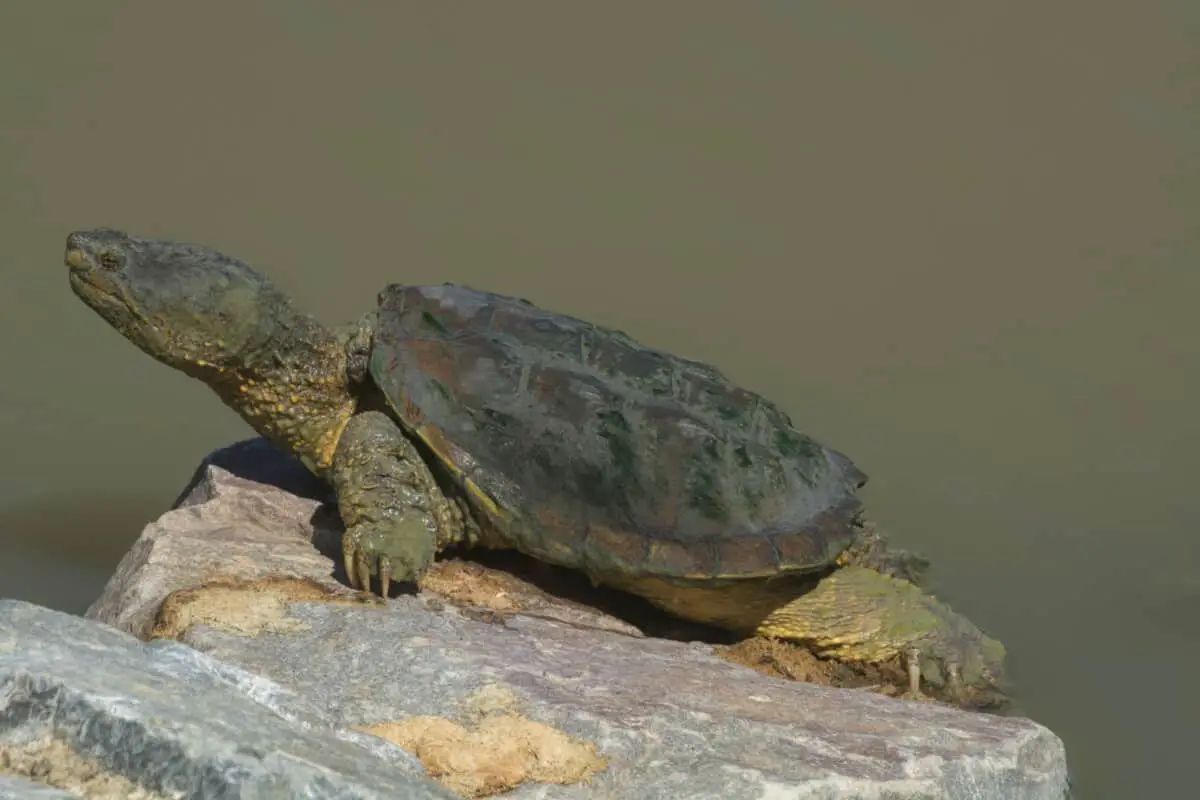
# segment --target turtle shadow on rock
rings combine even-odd
[[[275,487],[290,494],[325,503],[332,502],[334,495],[328,485],[305,468],[296,457],[281,450],[263,437],[254,437],[239,441],[214,451],[205,457],[171,507],[181,507],[204,481],[206,471],[209,466],[214,466],[246,481]]]
[[[264,438],[256,437],[236,442],[209,453],[200,463],[183,489],[171,505],[172,509],[203,503],[213,498],[211,492],[206,488],[208,468],[215,467],[242,481],[272,487],[293,495],[320,503],[309,520],[312,531],[312,544],[323,555],[332,559],[333,573],[336,580],[349,586],[340,555],[340,543],[344,528],[338,512],[335,495],[329,486],[305,467],[296,457],[282,450]]]
[[[603,586],[594,586],[582,572],[542,562],[514,550],[452,547],[440,553],[435,568],[440,568],[445,579],[439,584],[451,587],[465,579],[478,578],[483,571],[491,574],[491,584],[502,588],[511,596],[541,595],[546,602],[588,607],[622,621],[651,637],[718,644],[736,643],[738,636],[717,627],[683,620],[659,609],[640,597]],[[201,489],[208,466],[216,467],[241,480],[274,488],[320,503],[309,520],[312,530],[312,546],[331,561],[332,576],[343,585],[350,586],[342,561],[341,539],[345,531],[332,490],[292,455],[283,451],[262,437],[239,441],[209,454],[198,467],[171,508],[203,502],[208,495]],[[389,597],[417,593],[416,583],[393,583]]]

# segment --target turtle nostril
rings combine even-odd
[[[72,232],[66,237],[64,261],[68,266],[78,269],[88,266],[88,260],[86,255],[85,238],[78,232]]]
[[[82,249],[75,247],[69,247],[66,252],[64,260],[65,264],[70,267],[76,269],[87,267],[87,259]]]

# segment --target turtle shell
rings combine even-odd
[[[540,308],[524,300],[448,284],[436,286],[391,285],[381,293],[369,371],[409,433],[421,439],[505,544],[551,563],[584,569],[595,578],[643,576],[698,580],[759,577],[828,565],[853,541],[863,475],[847,458],[794,429],[787,414],[762,397],[735,385],[714,367],[639,345],[623,333]]]

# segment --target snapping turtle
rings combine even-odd
[[[526,301],[454,285],[389,286],[380,293],[376,309],[343,330],[331,331],[300,311],[263,275],[242,262],[206,247],[95,230],[69,234],[65,257],[74,293],[127,338],[156,359],[202,381],[264,437],[292,454],[333,487],[344,524],[344,565],[351,586],[370,590],[373,574],[386,598],[391,581],[415,581],[448,544],[516,549],[543,561],[580,570],[596,582],[641,596],[670,613],[744,634],[790,639],[851,666],[902,664],[912,684],[966,706],[1001,699],[1003,647],[905,578],[912,563],[865,535],[858,490],[866,478],[849,459],[796,430],[785,413],[764,398],[738,387],[713,367],[641,346],[622,333],[542,309]]]

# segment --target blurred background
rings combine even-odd
[[[1178,797],[1193,789],[1200,603],[1197,377],[1200,204],[1200,5],[1178,3],[941,4],[937,6],[688,3],[327,4],[300,2],[166,4],[48,0],[0,4],[0,593],[82,612],[145,523],[167,508],[204,454],[250,433],[206,388],[154,362],[119,337],[69,292],[62,242],[72,228],[107,226],[214,245],[271,273],[296,302],[330,324],[359,316],[386,282],[457,282],[506,293],[624,330],[645,343],[709,362],[785,407],[799,428],[850,455],[872,477],[864,498],[894,539],[932,558],[936,591],[1009,647],[1024,711],[1064,737],[1081,798]]]

